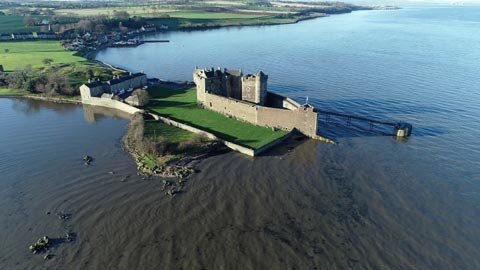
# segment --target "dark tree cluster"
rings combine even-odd
[[[76,95],[76,90],[70,84],[68,78],[57,73],[43,74],[36,71],[29,65],[22,69],[17,69],[10,73],[4,73],[0,74],[0,85],[7,86],[13,89],[18,89],[28,91],[34,93],[41,93],[49,95]]]

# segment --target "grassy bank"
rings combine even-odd
[[[259,148],[278,138],[284,136],[288,132],[280,130],[276,131],[263,127],[257,126],[230,118],[215,112],[199,108],[196,103],[196,88],[185,90],[172,90],[157,87],[149,90],[151,98],[151,103],[146,108],[158,114],[198,128],[214,134],[218,137],[235,143],[244,146],[255,149]]]
[[[21,96],[27,94],[29,92],[20,90],[5,88],[0,88],[0,96]]]
[[[122,141],[125,149],[133,155],[137,164],[139,171],[148,175],[155,175],[169,177],[178,177],[183,178],[194,171],[188,166],[189,162],[201,157],[214,154],[225,147],[217,142],[204,137],[166,124],[155,120],[145,120],[143,115],[138,113],[133,115],[128,127],[127,132]]]
[[[113,74],[121,76],[121,72],[117,72],[94,63],[90,62],[74,51],[66,51],[59,41],[22,41],[20,42],[0,42],[0,63],[3,67],[6,74],[11,73],[18,69],[23,69],[28,65],[32,67],[31,76],[35,77],[46,76],[56,74],[68,79],[68,82],[72,88],[77,89],[79,86],[87,81],[90,76],[104,80],[110,79]],[[20,89],[13,89],[6,86],[0,89],[0,95],[13,95],[36,94]],[[45,63],[45,59],[49,59],[48,63]]]
[[[42,63],[42,60],[48,58],[52,59],[54,61],[49,66],[72,64],[84,64],[88,61],[73,51],[66,51],[60,43],[59,41],[23,41],[21,42],[0,42],[0,62],[6,71],[10,71],[30,65],[34,68],[38,68],[48,66]]]

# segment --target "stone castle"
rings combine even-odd
[[[203,69],[195,68],[193,75],[193,79],[197,87],[197,102],[201,107],[218,112],[231,117],[257,125],[285,130],[289,131],[295,129],[312,138],[317,138],[317,126],[318,116],[313,107],[307,104],[302,105],[288,98],[267,91],[267,84],[268,76],[261,71],[255,74],[243,74],[242,70],[219,69]]]
[[[197,101],[205,100],[205,93],[209,92],[209,93],[222,96],[250,102],[257,104],[264,105],[266,100],[267,90],[267,82],[268,76],[262,72],[252,75],[249,74],[244,76],[241,70],[231,70],[225,69],[223,72],[219,69],[200,69],[196,68],[194,75],[194,81],[197,86]]]

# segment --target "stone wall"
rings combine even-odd
[[[176,127],[181,129],[205,136],[211,139],[219,141],[228,147],[233,150],[252,157],[258,155],[257,150],[256,150],[239,145],[219,138],[213,134],[205,131],[185,124],[157,115],[152,115],[155,119]],[[271,143],[261,148],[262,152],[267,150],[279,143],[281,141],[275,141],[275,144]]]
[[[101,85],[94,87],[90,88],[84,84],[85,85],[80,86],[80,92],[82,100],[85,99],[89,99],[92,97],[98,97],[102,95],[104,91],[104,87]]]
[[[208,93],[205,93],[205,101],[203,104],[204,108],[215,111],[228,116],[247,122],[251,123],[256,124],[257,120],[257,114],[256,105],[231,98],[228,98]]]
[[[279,109],[277,108],[265,107],[261,106],[263,107],[258,107],[257,125],[287,130],[291,130],[295,128],[304,134],[310,137],[315,138],[317,135],[318,114],[314,112],[312,107],[301,107],[295,110]]]
[[[303,106],[301,105],[295,101],[287,97],[279,95],[274,93],[268,92],[267,97],[267,106],[277,108],[282,108],[291,110],[295,110]]]
[[[85,104],[103,107],[111,108],[120,110],[125,112],[129,114],[133,114],[137,112],[143,112],[143,110],[137,108],[116,100],[104,98],[91,97],[90,99],[82,100],[82,103]]]
[[[277,95],[276,102],[285,103],[289,107],[295,109],[291,110],[284,108],[277,108],[261,106],[247,102],[208,93],[204,93],[206,103],[202,103],[204,108],[256,125],[281,129],[289,131],[295,129],[312,138],[316,138],[317,134],[317,125],[318,117],[317,113],[313,111],[313,107],[300,105],[294,101]]]

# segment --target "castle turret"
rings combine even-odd
[[[264,72],[260,72],[254,75],[249,74],[242,77],[242,100],[248,101],[257,104],[264,105],[266,101],[267,91],[267,82],[268,76],[263,73]]]

